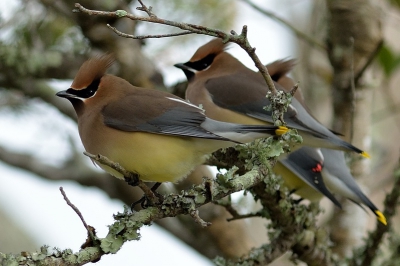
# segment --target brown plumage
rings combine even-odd
[[[202,163],[208,154],[220,148],[232,146],[236,143],[248,142],[256,138],[278,134],[277,127],[263,126],[252,126],[232,124],[215,121],[206,117],[203,110],[174,95],[164,92],[136,87],[116,76],[104,74],[108,67],[112,64],[113,60],[111,54],[90,59],[82,65],[69,89],[56,94],[68,99],[74,107],[78,116],[78,126],[80,137],[87,152],[94,154],[101,154],[118,163],[129,171],[138,173],[142,180],[162,182],[168,181],[174,182],[187,175],[196,166]],[[117,177],[122,177],[119,173],[104,165],[99,166]]]
[[[189,61],[183,64],[177,64],[176,66],[183,69],[189,80],[189,83],[186,94],[186,99],[195,104],[203,106],[208,116],[216,120],[252,124],[270,124],[273,122],[270,111],[264,110],[264,107],[269,105],[269,101],[265,96],[268,91],[266,84],[260,73],[252,71],[246,67],[238,60],[224,50],[225,46],[220,39],[214,39],[198,49]],[[325,147],[349,151],[353,151],[365,155],[363,151],[344,141],[339,138],[311,116],[298,100],[295,97],[284,116],[285,121],[289,127],[297,129],[303,138],[303,145],[307,145],[317,147]],[[276,70],[272,69],[275,73],[274,75],[284,83],[288,82],[287,78],[278,75],[290,69],[292,62],[288,62],[284,64],[277,62],[273,67],[280,64],[285,66],[283,70]],[[275,82],[275,85],[278,90],[286,90],[279,83]]]

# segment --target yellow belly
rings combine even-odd
[[[203,163],[207,155],[220,148],[232,145],[233,143],[229,142],[195,138],[180,137],[138,132],[125,132],[109,128],[103,129],[100,134],[97,134],[96,138],[89,136],[80,136],[87,152],[94,154],[100,154],[105,156],[114,162],[118,163],[127,170],[138,173],[143,181],[166,182],[175,182],[189,174],[194,167]],[[123,176],[108,166],[98,164],[102,169],[119,178]]]

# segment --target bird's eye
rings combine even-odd
[[[100,81],[100,79],[95,79],[90,85],[85,88],[80,90],[76,90],[71,88],[67,90],[67,92],[76,96],[80,98],[82,98],[86,99],[92,97],[96,92],[98,88]]]
[[[216,54],[210,54],[208,55],[202,59],[194,62],[188,62],[184,64],[189,67],[198,71],[204,70],[208,68],[212,63],[214,60],[216,56]]]
[[[100,79],[97,79],[93,81],[89,86],[82,90],[80,91],[82,92],[81,97],[85,98],[89,98],[93,96],[96,92],[98,88],[100,81]]]

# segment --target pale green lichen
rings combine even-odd
[[[195,197],[195,202],[198,204],[204,204],[207,199],[203,194],[197,194]]]
[[[233,184],[230,182],[234,181],[236,176],[237,176],[236,173],[239,168],[235,166],[232,167],[232,168],[228,170],[225,174],[217,174],[216,179],[217,183],[221,186],[222,186],[222,189],[225,188],[226,192],[230,190],[231,189]]]
[[[80,251],[77,256],[76,259],[77,262],[80,263],[87,261],[89,261],[93,256],[95,254],[99,251],[99,249],[95,247],[89,247],[82,250]]]
[[[128,12],[124,10],[118,10],[114,12],[116,13],[116,15],[121,18],[122,17],[123,17],[127,16]]]
[[[106,237],[100,240],[100,246],[102,250],[106,253],[110,253],[114,254],[120,249],[124,242],[122,236],[118,236],[109,233]]]
[[[249,171],[245,174],[239,179],[235,179],[231,181],[231,185],[238,190],[246,189],[253,185],[255,183],[255,179],[259,177],[259,174],[258,167],[254,167],[251,171]]]
[[[272,91],[268,91],[266,97],[270,102],[269,106],[264,107],[264,109],[271,112],[271,115],[274,122],[275,126],[283,126],[282,121],[280,121],[280,119],[287,110],[287,109],[291,102],[293,97],[291,93],[289,92],[279,91],[279,90],[275,93],[270,92]]]

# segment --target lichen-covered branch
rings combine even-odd
[[[269,227],[271,230],[269,235],[270,239],[270,243],[250,251],[249,253],[238,260],[226,260],[220,257],[216,259],[216,265],[265,265],[270,263],[288,251],[292,251],[295,255],[292,259],[299,259],[307,263],[307,265],[335,265],[336,261],[330,250],[328,245],[329,241],[327,232],[323,229],[317,228],[315,221],[315,216],[319,213],[319,209],[317,205],[304,205],[298,204],[291,200],[288,193],[280,191],[281,183],[280,178],[270,177],[267,184],[262,182],[251,188],[250,190],[260,201],[263,207],[257,214],[272,221]]]
[[[49,252],[47,248],[38,253],[24,253],[19,256],[3,255],[3,261],[21,260],[33,263],[40,261],[41,265],[82,265],[90,261],[95,261],[105,254],[117,252],[126,241],[139,239],[139,230],[141,226],[168,217],[173,217],[183,214],[190,214],[199,224],[209,225],[197,215],[197,208],[212,201],[217,201],[234,192],[242,190],[249,190],[261,201],[263,208],[261,212],[263,217],[271,219],[271,227],[274,233],[270,236],[272,243],[252,252],[242,260],[236,262],[241,263],[256,261],[255,253],[258,261],[262,253],[263,260],[271,261],[297,245],[311,246],[314,241],[310,244],[305,236],[314,235],[315,225],[314,217],[317,212],[315,208],[297,204],[292,201],[287,193],[280,193],[280,180],[271,176],[268,170],[271,166],[269,162],[271,153],[275,153],[278,148],[286,144],[279,141],[270,141],[266,140],[238,147],[238,159],[249,171],[241,175],[237,175],[238,168],[234,167],[225,174],[218,174],[215,181],[207,180],[202,184],[177,194],[166,195],[161,202],[143,210],[132,213],[127,210],[123,213],[115,215],[115,222],[111,226],[107,236],[103,238],[95,237],[95,247],[86,244],[84,248],[77,253],[73,253],[69,250]],[[306,253],[298,251],[297,255],[300,259]],[[126,175],[125,169],[114,167]],[[315,253],[320,254],[319,249],[311,249]],[[268,246],[274,247],[271,251]],[[106,162],[104,157],[102,162]],[[303,235],[307,230],[307,235]]]
[[[251,171],[241,176],[234,175],[234,169],[224,175],[220,175],[218,179],[210,186],[204,183],[182,193],[178,195],[173,194],[166,196],[161,204],[133,213],[127,210],[123,213],[115,215],[115,223],[109,226],[109,231],[106,237],[96,239],[101,245],[96,247],[86,247],[74,254],[71,250],[58,251],[60,250],[50,251],[44,247],[41,252],[33,253],[25,252],[20,255],[10,255],[0,254],[0,262],[5,263],[16,263],[22,261],[25,263],[40,263],[40,265],[81,265],[98,260],[103,254],[116,253],[126,241],[135,240],[139,239],[139,229],[144,225],[166,217],[174,217],[181,214],[188,214],[193,216],[197,219],[195,211],[198,207],[208,203],[213,200],[218,200],[234,192],[249,188],[264,179],[265,170],[262,174],[256,165]]]

